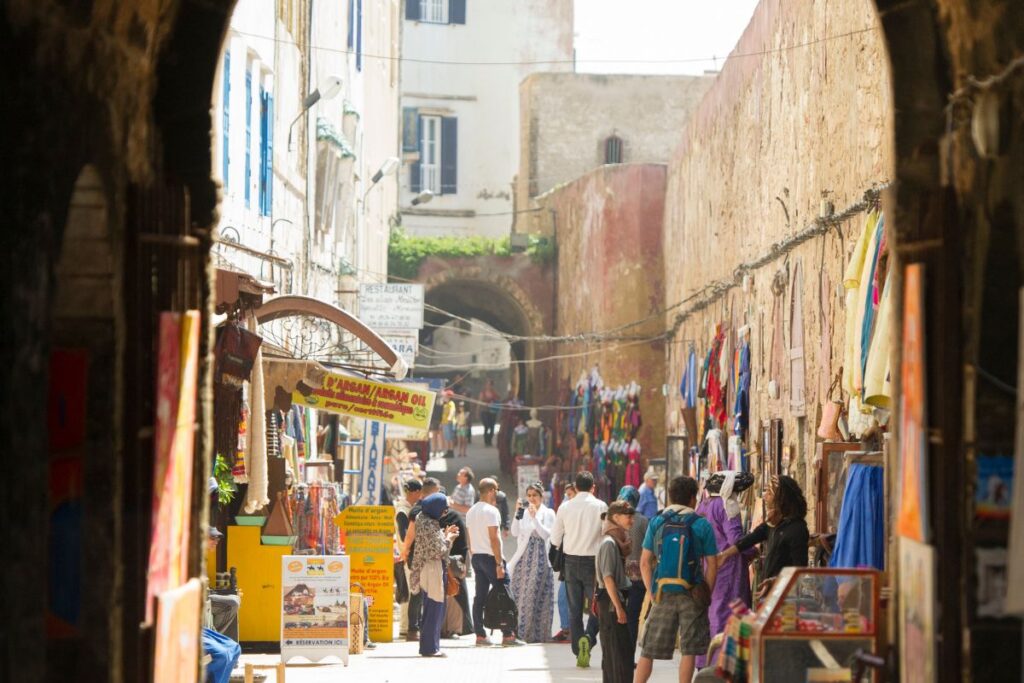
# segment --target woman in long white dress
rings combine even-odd
[[[517,502],[516,514],[511,526],[511,533],[517,538],[517,550],[509,565],[512,593],[519,609],[518,637],[528,643],[546,642],[551,639],[554,602],[554,575],[548,560],[549,538],[555,522],[555,512],[543,504],[543,489],[540,483],[530,484],[527,493],[527,506],[523,506],[522,501]]]

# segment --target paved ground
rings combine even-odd
[[[442,640],[442,651],[448,654],[446,658],[428,659],[418,656],[418,643],[398,642],[378,645],[375,650],[351,656],[347,669],[340,664],[315,665],[292,663],[287,668],[287,683],[324,683],[345,680],[364,681],[368,683],[416,683],[421,680],[454,683],[580,682],[601,680],[601,647],[596,647],[589,669],[578,669],[567,644],[528,645],[516,648],[477,648],[470,636],[454,640]],[[427,467],[428,475],[437,477],[450,492],[455,485],[455,475],[462,466],[469,465],[478,478],[499,473],[497,449],[483,446],[482,433],[474,434],[466,458],[432,459]],[[672,662],[657,662],[651,681],[658,683],[677,681],[678,658]],[[278,655],[244,655],[241,661],[270,664],[279,661]],[[513,506],[515,497],[511,475],[500,477],[500,486],[509,493]],[[508,558],[514,551],[514,539],[507,539],[504,550]],[[274,672],[267,669],[267,683],[276,682]]]

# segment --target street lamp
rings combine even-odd
[[[392,173],[399,167],[400,161],[397,157],[388,157],[381,166],[371,178],[370,185],[364,194],[364,200],[369,193],[373,188],[383,177]]]
[[[292,152],[292,137],[293,127],[306,112],[314,105],[321,100],[328,100],[334,98],[341,91],[342,85],[342,79],[337,76],[329,76],[311,93],[307,95],[303,101],[302,109],[289,126],[288,145],[288,150]]]
[[[416,206],[430,202],[433,198],[435,196],[433,192],[429,190],[424,190],[415,197],[411,202],[411,206]]]

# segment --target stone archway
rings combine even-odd
[[[450,314],[464,318],[480,320],[500,332],[517,337],[530,338],[511,341],[512,354],[518,365],[512,384],[514,393],[528,404],[532,404],[537,387],[534,361],[538,356],[539,343],[533,338],[550,333],[550,315],[543,305],[552,297],[545,289],[546,280],[542,271],[524,273],[518,259],[486,258],[445,263],[445,268],[429,262],[423,270],[430,271],[422,280],[427,304],[444,312],[428,309],[424,316],[429,324],[442,324],[453,319]]]

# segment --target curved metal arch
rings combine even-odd
[[[353,334],[380,356],[390,369],[391,373],[398,379],[404,379],[408,372],[408,367],[404,360],[375,332],[352,314],[331,304],[309,297],[297,295],[285,295],[267,301],[255,311],[256,321],[261,324],[293,315],[307,315],[321,318],[335,324]]]

